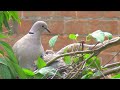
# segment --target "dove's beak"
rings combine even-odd
[[[49,29],[44,27],[49,33],[51,33]]]

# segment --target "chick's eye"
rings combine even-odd
[[[44,27],[43,24],[42,27]]]

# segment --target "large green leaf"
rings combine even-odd
[[[104,32],[105,36],[108,37],[109,40],[112,39],[112,34],[108,32]]]
[[[39,57],[36,64],[39,69],[42,68],[46,66],[46,62],[41,58]]]
[[[0,32],[2,32],[2,28],[3,20],[3,13],[4,12],[0,13]]]
[[[4,48],[8,55],[8,56],[10,59],[11,60],[16,63],[18,63],[17,58],[16,58],[12,49],[10,45],[3,41],[0,41],[0,45]]]
[[[10,58],[5,57],[5,59],[7,62],[7,64],[12,74],[13,78],[16,78],[17,76],[22,79],[26,79],[27,77],[23,70],[20,66],[9,59]]]
[[[4,59],[6,58],[0,57],[0,64],[2,64],[8,66],[7,61]]]
[[[0,79],[11,79],[12,77],[9,69],[6,65],[0,64]]]
[[[97,42],[101,42],[102,43],[104,41],[105,37],[108,37],[109,40],[112,39],[112,34],[108,32],[104,32],[100,30],[96,30],[98,31],[95,31],[87,36],[86,39],[88,41],[89,41],[93,38],[96,39]]]
[[[12,64],[14,67],[16,71],[18,76],[19,76],[20,79],[27,79],[27,77],[25,73],[21,67],[17,64],[16,63],[12,63]]]
[[[7,18],[8,20],[8,18],[6,14],[4,12],[3,18],[4,16],[3,23],[4,25],[7,29],[8,30],[10,31],[11,30],[9,25],[8,22]]]
[[[52,76],[56,74],[56,75],[61,76],[59,72],[56,73],[56,69],[52,68],[54,67],[49,66],[47,67],[42,68],[39,70],[34,71],[35,74],[39,73],[45,76],[45,75],[50,76]]]
[[[11,73],[13,79],[17,77],[18,76],[14,66],[13,67],[13,62],[10,60],[8,59],[10,58],[4,57],[6,62],[7,62],[7,65]]]
[[[16,11],[10,11],[11,16],[13,20],[18,22],[19,24],[20,22],[20,17],[19,19],[18,12]]]
[[[104,33],[100,30],[98,30],[90,34],[93,38],[95,38],[97,42],[103,42],[105,37]]]
[[[59,35],[56,35],[52,37],[49,41],[49,46],[52,47],[54,46],[57,40],[58,36]]]

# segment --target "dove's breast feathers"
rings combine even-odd
[[[13,49],[18,59],[21,60],[22,60],[22,62],[20,61],[19,62],[22,66],[26,67],[30,67],[30,63],[33,63],[35,59],[36,59],[41,55],[43,55],[41,54],[45,51],[44,50],[42,46],[42,44],[40,44],[40,37],[39,39],[35,37],[32,35],[26,34],[28,35],[26,35],[15,43],[13,47]],[[29,66],[26,65],[26,61],[27,63]],[[25,62],[25,66],[24,64]]]

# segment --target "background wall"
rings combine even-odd
[[[115,37],[119,35],[120,33],[120,11],[19,11],[19,15],[21,19],[21,26],[14,23],[13,28],[16,33],[7,40],[6,40],[11,46],[19,39],[27,33],[35,21],[40,20],[46,21],[48,25],[51,32],[52,32],[51,34],[47,33],[44,33],[42,37],[42,42],[45,49],[50,49],[48,42],[51,37],[57,34],[60,34],[60,36],[58,39],[54,48],[55,51],[59,50],[63,47],[71,43],[73,43],[73,41],[68,39],[68,35],[71,33],[78,33],[80,36],[79,40],[85,40],[85,36],[90,33],[94,31],[99,29],[112,33],[114,36]],[[110,60],[115,53],[120,50],[120,45],[119,45],[109,49],[108,49],[101,53],[100,55],[103,64]],[[116,61],[120,61],[120,56],[116,56],[112,62]]]

